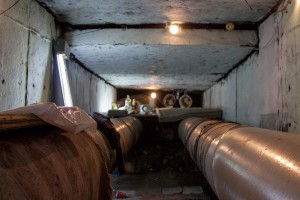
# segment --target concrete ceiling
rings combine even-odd
[[[141,89],[161,89],[170,90],[175,89],[204,90],[208,88],[244,59],[257,47],[258,41],[257,30],[253,30],[252,24],[256,25],[268,15],[278,1],[272,0],[172,0],[137,0],[121,1],[99,0],[79,0],[75,1],[65,0],[39,0],[40,3],[46,7],[54,14],[58,21],[68,25],[70,29],[64,35],[71,48],[71,52],[83,65],[103,78],[118,88]],[[165,29],[165,25],[173,20],[182,23],[184,27],[178,35],[172,35]],[[233,31],[225,31],[225,24],[229,22],[235,22],[237,29]],[[187,29],[187,24],[191,24]]]

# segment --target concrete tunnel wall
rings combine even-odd
[[[300,47],[299,40],[300,32],[299,1],[293,1],[287,14],[278,13],[269,17],[259,28],[260,50],[251,56],[225,79],[215,85],[204,93],[204,107],[220,107],[224,112],[224,119],[260,127],[295,132],[300,132],[300,107],[296,106],[300,96],[299,80],[297,76],[299,72],[299,58]],[[1,101],[0,111],[40,102],[45,102],[52,100],[51,52],[52,40],[57,37],[57,31],[54,19],[47,11],[32,0],[22,0],[14,7],[0,16],[0,97]],[[105,112],[115,98],[116,93],[115,89],[93,75],[79,67],[77,63],[72,62],[69,67],[74,103],[88,112],[95,111]],[[1,12],[10,6],[9,0],[0,3]]]
[[[204,107],[221,108],[223,111],[223,120],[232,121],[259,127],[292,132],[300,132],[300,107],[297,105],[300,99],[300,81],[299,77],[300,63],[300,0],[297,1],[293,1],[291,5],[288,5],[288,13],[281,13],[273,14],[260,25],[259,30],[259,39],[260,37],[259,49],[244,62],[230,73],[226,78],[217,83],[211,88],[204,92],[203,101]]]
[[[73,104],[83,109],[88,113],[95,112],[93,111],[100,112],[107,112],[111,107],[111,103],[116,101],[116,88],[108,84],[103,80],[94,75],[87,71],[83,68],[77,63],[73,61],[68,61],[67,68],[69,79],[71,89],[71,93],[73,100]]]
[[[45,102],[50,100],[52,95],[51,76],[51,62],[52,40],[56,38],[56,30],[54,18],[46,11],[42,8],[33,0],[21,0],[11,9],[0,16],[0,96],[1,102],[0,107],[0,111],[40,102]],[[0,11],[3,11],[12,5],[13,2],[9,1],[1,1],[0,6]]]
[[[52,61],[52,46],[53,42],[58,36],[58,32],[53,16],[33,0],[21,0],[11,9],[0,16],[0,96],[1,102],[0,107],[0,111],[6,110],[37,103],[52,101],[53,97]],[[94,111],[105,112],[110,108],[112,101],[115,101],[116,95],[116,90],[97,77],[82,68],[75,61],[69,61],[68,69],[70,75],[72,95],[74,104],[88,112]],[[13,2],[9,1],[1,1],[0,8],[1,12],[10,7]]]

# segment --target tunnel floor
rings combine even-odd
[[[112,180],[113,190],[125,193],[129,199],[154,200],[171,200],[176,199],[181,200],[213,200],[217,199],[207,182],[188,155],[173,129],[160,129],[150,132],[148,131],[136,146],[132,150],[125,159],[125,166],[127,173],[121,176],[113,175]]]

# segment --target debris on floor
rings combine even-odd
[[[163,132],[150,135],[149,134],[142,138],[138,144],[129,154],[125,159],[125,166],[127,174],[120,176],[113,176],[112,180],[113,188],[118,191],[123,192],[126,196],[128,200],[189,200],[216,200],[216,196],[210,195],[211,191],[207,189],[207,182],[198,169],[185,150],[180,140],[177,140],[174,132],[168,130]],[[114,195],[116,200],[118,198]]]
[[[174,139],[174,131],[166,130],[160,134],[152,135],[146,135],[133,150],[127,157],[125,161],[125,166],[127,173],[131,173],[138,174],[149,173],[164,170],[183,172],[184,171],[198,171],[198,169],[192,161],[182,145],[181,141]]]

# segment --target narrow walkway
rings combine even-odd
[[[172,129],[169,129],[164,131],[155,131],[159,133],[147,134],[140,142],[130,153],[127,157],[125,166],[128,173],[126,175],[118,176],[113,176],[112,180],[113,188],[114,190],[122,192],[126,194],[129,200],[190,200],[215,200],[217,199],[212,192],[208,184],[199,171],[196,166],[185,151],[181,141],[178,140]]]
[[[118,177],[114,177],[113,180],[114,189],[123,192],[132,199],[168,199],[188,199],[192,198],[193,200],[197,199],[202,200],[209,200],[210,198],[204,194],[202,187],[199,182],[199,176],[197,172],[191,173],[182,173],[166,171],[160,171],[162,172],[157,172],[145,174],[133,174],[125,175]]]

